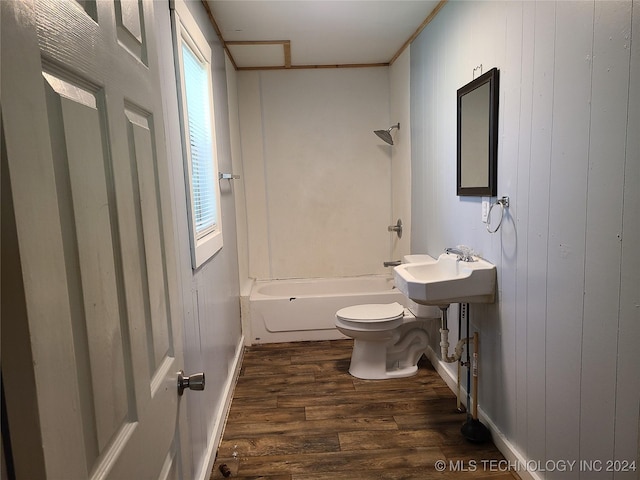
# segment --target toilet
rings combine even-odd
[[[417,364],[422,354],[426,352],[429,341],[427,329],[432,322],[441,320],[438,307],[431,307],[417,304],[406,298],[408,308],[396,302],[387,304],[365,304],[346,307],[337,311],[335,323],[336,327],[342,334],[354,339],[354,343],[349,372],[352,376],[363,379],[383,379],[409,377],[416,374],[418,369]],[[425,257],[432,259],[432,256],[405,256],[405,261],[425,261]]]

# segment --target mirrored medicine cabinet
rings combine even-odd
[[[495,67],[457,90],[457,196],[497,196],[497,167],[498,121],[499,71]]]

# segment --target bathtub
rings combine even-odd
[[[324,279],[307,279],[258,281],[254,283],[248,301],[249,318],[243,318],[244,328],[249,331],[245,338],[249,344],[315,340],[327,340],[345,338],[335,327],[335,314],[339,309],[349,306],[367,303],[388,303],[397,302],[403,305],[407,303],[406,297],[394,287],[392,276],[370,276]]]

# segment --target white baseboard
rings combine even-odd
[[[213,430],[214,432],[208,444],[205,457],[207,461],[203,463],[203,467],[195,478],[198,480],[209,480],[211,471],[215,462],[217,450],[221,440],[232,400],[235,386],[241,369],[245,339],[243,334],[237,344],[233,363],[229,369],[230,373],[224,386],[221,405],[217,412]]]
[[[495,424],[486,414],[481,407],[478,407],[478,418],[491,432],[493,442],[501,453],[502,453],[509,464],[514,466],[516,472],[522,480],[545,480],[538,472],[528,470],[525,467],[529,461],[508,439],[498,428]],[[455,395],[457,388],[457,380],[453,374],[445,367],[446,363],[442,362],[434,350],[429,346],[426,355],[438,373]],[[466,389],[461,385],[461,403],[466,404]]]

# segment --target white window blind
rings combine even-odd
[[[195,227],[195,235],[198,240],[216,228],[217,220],[216,189],[216,180],[214,171],[211,114],[210,109],[208,65],[199,61],[198,57],[192,51],[188,44],[182,43],[182,50],[187,109],[190,152],[193,212]]]

